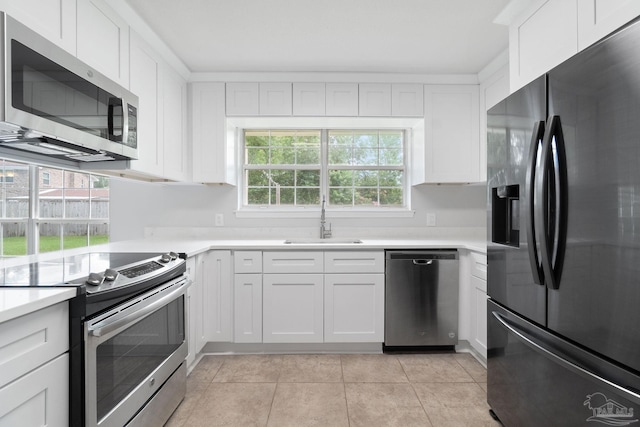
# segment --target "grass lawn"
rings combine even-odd
[[[6,237],[3,241],[3,256],[15,256],[26,255],[26,237]],[[61,250],[60,236],[40,236],[39,253]],[[87,246],[87,240],[86,236],[64,236],[64,249],[68,249]],[[108,243],[109,239],[108,235],[96,235],[90,237],[90,245],[94,245]]]

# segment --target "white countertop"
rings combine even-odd
[[[69,299],[76,295],[76,288],[66,287],[61,287],[57,288],[0,288],[0,323],[10,320]]]
[[[457,239],[361,239],[362,243],[354,244],[336,242],[344,239],[327,239],[321,243],[285,244],[283,239],[226,240],[212,239],[147,238],[146,239],[116,242],[87,248],[80,248],[67,251],[54,252],[2,261],[5,266],[18,265],[41,260],[53,259],[84,252],[152,252],[157,253],[173,251],[193,256],[209,250],[358,250],[457,248],[486,253],[486,242],[480,241]],[[74,297],[76,288],[0,288],[0,323]]]

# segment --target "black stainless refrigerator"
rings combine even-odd
[[[598,42],[505,99],[488,112],[488,178],[487,182],[488,216],[488,403],[506,427],[555,426],[640,425],[640,22],[635,22]]]

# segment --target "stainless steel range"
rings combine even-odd
[[[187,353],[185,318],[185,295],[188,282],[185,257],[171,252],[163,254],[137,253],[90,253],[0,269],[0,286],[26,287],[37,286],[73,286],[77,288],[76,297],[70,300],[70,426],[162,426],[184,397],[186,390],[186,368],[184,363]]]

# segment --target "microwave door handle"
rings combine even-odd
[[[542,268],[539,255],[539,246],[536,240],[535,218],[536,212],[534,208],[534,200],[536,177],[536,171],[539,169],[542,144],[545,130],[545,121],[539,121],[534,124],[530,148],[526,179],[526,187],[528,207],[527,211],[529,218],[527,225],[527,240],[529,257],[534,283],[544,286]]]
[[[119,142],[124,142],[125,132],[127,126],[127,122],[128,118],[126,113],[124,109],[125,105],[124,99],[121,98],[111,97],[108,104],[108,115],[107,119],[108,133],[108,139],[112,141]],[[118,130],[120,130],[120,135],[115,135],[116,128],[115,127],[115,116],[116,108],[117,106],[122,113],[122,127]]]

